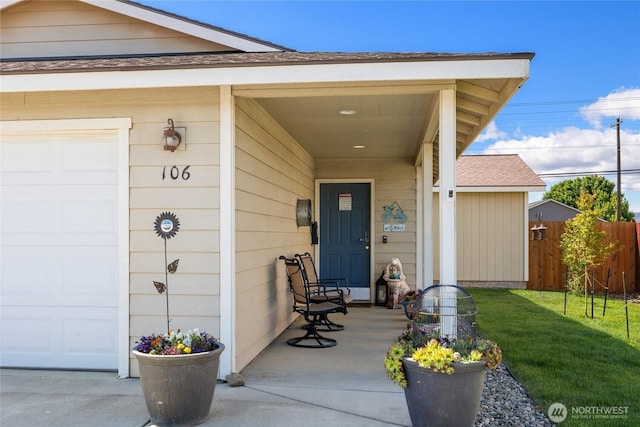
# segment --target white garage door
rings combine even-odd
[[[118,180],[117,131],[90,131],[19,134],[3,134],[0,144],[1,164],[1,302],[1,343],[0,364],[5,367],[69,368],[84,369],[117,369],[118,257]]]

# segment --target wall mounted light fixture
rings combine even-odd
[[[169,127],[164,129],[164,138],[163,136],[164,144],[164,149],[172,152],[175,151],[182,141],[182,137],[179,132],[175,131],[173,119],[169,118],[168,123]]]

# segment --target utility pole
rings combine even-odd
[[[616,127],[617,137],[617,222],[620,222],[621,218],[621,157],[620,150],[621,152],[620,143],[620,126],[622,122],[620,116],[618,116],[617,121],[610,127]]]

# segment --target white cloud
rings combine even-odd
[[[628,89],[623,88],[600,98],[594,103],[580,108],[580,112],[585,119],[593,126],[597,129],[601,129],[603,125],[602,121],[606,118],[614,121],[619,115],[623,119],[637,120],[640,119],[640,88]]]
[[[616,184],[617,156],[617,131],[609,125],[620,115],[624,123],[620,130],[621,150],[621,170],[640,169],[640,132],[635,121],[640,120],[640,88],[619,90],[600,98],[592,104],[581,108],[580,113],[594,128],[584,129],[573,126],[565,127],[543,135],[526,135],[519,128],[510,135],[499,129],[493,121],[476,141],[487,144],[483,150],[484,154],[511,153],[518,154],[535,172],[541,175],[552,173],[578,173],[586,175],[606,171],[613,171],[604,176]],[[640,174],[623,174],[621,175],[622,191],[629,202],[632,211],[640,212]],[[543,177],[548,189],[556,183],[576,176]],[[609,119],[604,127],[604,119]]]
[[[517,153],[537,174],[560,173],[591,173],[617,170],[617,138],[615,129],[606,128],[602,130],[586,129],[581,129],[574,127],[567,127],[543,136],[522,136],[518,138],[499,140],[487,146],[483,152],[487,154],[506,153]],[[640,169],[640,133],[633,133],[623,130],[621,132],[621,140],[625,142],[621,146],[621,170]],[[634,211],[640,211],[640,174],[621,174],[622,190]],[[543,177],[548,189],[552,185],[563,180],[574,178],[570,177]],[[604,175],[611,181],[616,182],[616,173]],[[495,133],[501,132],[496,128]]]
[[[496,124],[492,121],[476,139],[477,142],[483,142],[489,140],[494,140],[508,137],[507,132],[499,131]]]

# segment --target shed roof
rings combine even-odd
[[[456,186],[458,190],[466,188],[475,191],[486,189],[490,191],[532,191],[542,191],[546,188],[544,181],[516,154],[500,154],[496,155],[461,155],[456,162]],[[434,185],[438,186],[439,182]]]
[[[456,181],[458,186],[471,187],[477,186],[488,187],[521,186],[545,186],[544,181],[538,177],[536,173],[516,154],[501,154],[499,155],[464,155],[459,157],[456,164]]]

